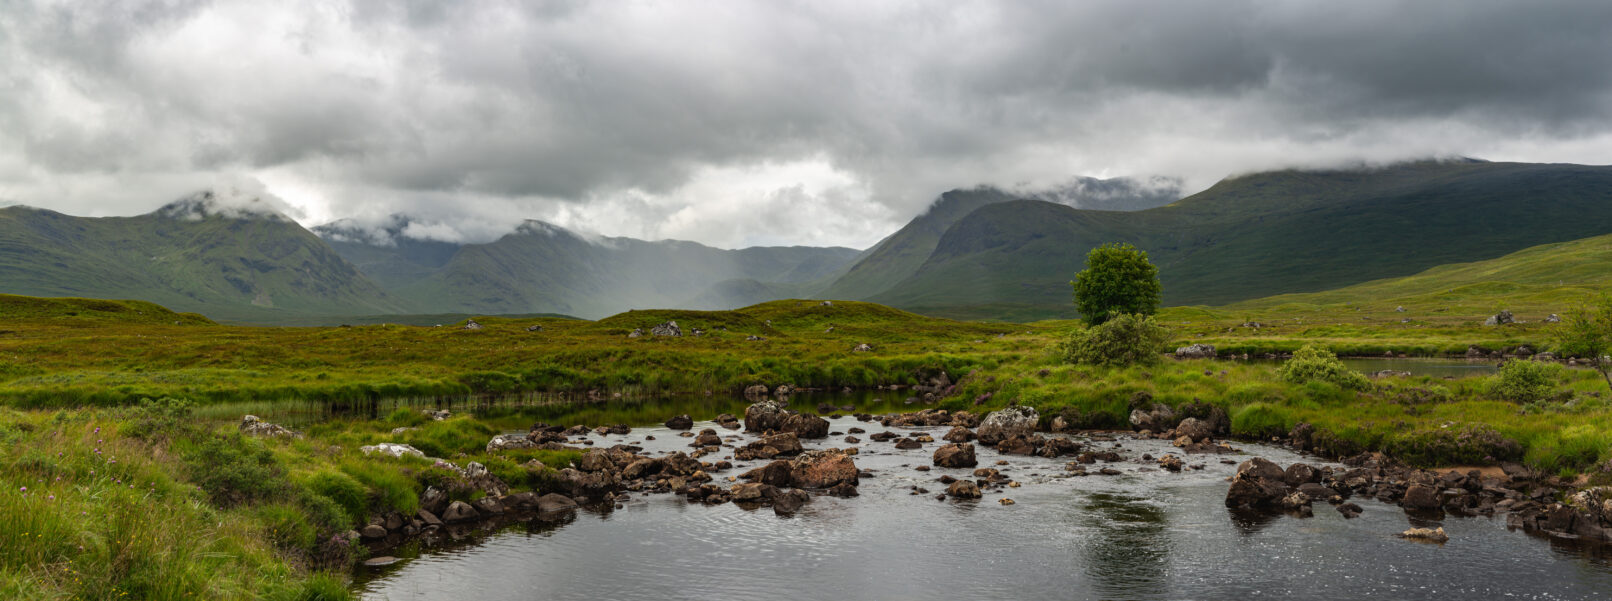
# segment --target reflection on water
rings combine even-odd
[[[1097,493],[1086,498],[1084,524],[1092,532],[1083,555],[1084,570],[1093,583],[1093,589],[1100,597],[1134,599],[1160,597],[1167,591],[1167,579],[1170,537],[1162,536],[1166,528],[1166,514],[1163,508],[1145,499],[1121,494]]]
[[[1138,458],[1172,451],[1167,442],[1124,440],[1118,476],[1065,477],[1064,460],[1001,455],[981,448],[979,460],[1024,485],[988,493],[979,501],[935,500],[942,474],[967,479],[973,470],[937,468],[920,473],[937,443],[906,452],[885,443],[864,443],[855,462],[875,475],[863,480],[857,499],[817,497],[791,518],[729,504],[707,507],[670,495],[631,495],[617,511],[577,511],[568,522],[530,522],[472,535],[441,547],[403,552],[404,561],[383,569],[358,568],[355,589],[365,600],[489,601],[635,599],[997,599],[1441,599],[1459,598],[1592,599],[1612,593],[1612,571],[1605,556],[1504,530],[1504,519],[1442,518],[1452,540],[1444,545],[1414,545],[1393,536],[1414,522],[1399,508],[1360,498],[1362,517],[1346,521],[1327,503],[1317,503],[1312,518],[1229,513],[1223,502],[1234,465],[1221,464],[1218,457],[1189,457],[1204,469],[1169,474]],[[598,445],[637,444],[652,453],[686,449],[686,441],[664,428],[643,427],[628,435],[594,435]],[[1251,445],[1246,448],[1283,465],[1302,459],[1285,450]],[[836,431],[859,425],[876,434],[884,428],[841,417],[830,422]],[[808,448],[843,444],[836,440],[810,442]],[[717,477],[742,473],[751,463]],[[918,429],[939,437],[944,429]]]

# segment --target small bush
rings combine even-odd
[[[209,437],[186,456],[190,479],[207,492],[215,504],[226,508],[280,497],[288,488],[283,468],[270,451],[258,441],[236,434]]]
[[[1100,324],[1071,334],[1067,340],[1059,345],[1059,352],[1065,362],[1109,366],[1118,366],[1155,363],[1159,361],[1161,348],[1167,340],[1167,333],[1152,317],[1134,314],[1122,314]]]
[[[355,479],[341,471],[325,470],[314,474],[307,479],[305,486],[315,495],[326,498],[335,503],[345,515],[347,527],[351,527],[365,518],[368,513],[369,495],[365,487]]]
[[[1524,404],[1545,400],[1553,395],[1562,367],[1553,363],[1513,360],[1505,363],[1489,383],[1489,394],[1501,399]]]
[[[1369,387],[1370,382],[1364,375],[1347,368],[1332,352],[1309,345],[1305,345],[1293,354],[1292,358],[1285,362],[1278,370],[1280,378],[1290,383],[1301,384],[1317,381],[1327,382],[1346,390],[1361,390]]]

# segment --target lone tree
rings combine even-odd
[[[1157,268],[1149,262],[1147,253],[1129,244],[1110,243],[1091,249],[1086,260],[1086,269],[1077,274],[1072,284],[1077,308],[1088,325],[1102,324],[1118,314],[1153,315],[1160,304],[1161,288]]]
[[[1601,374],[1612,389],[1612,367],[1608,361],[1608,354],[1612,352],[1612,297],[1602,296],[1597,303],[1583,305],[1570,312],[1554,332],[1557,349],[1564,355],[1586,358]]]

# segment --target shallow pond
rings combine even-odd
[[[536,520],[474,535],[447,546],[399,553],[405,560],[384,568],[358,568],[354,588],[368,600],[691,599],[1322,599],[1357,598],[1412,599],[1587,599],[1612,595],[1612,566],[1593,549],[1580,549],[1506,530],[1503,518],[1447,518],[1441,522],[1452,538],[1444,545],[1418,544],[1393,536],[1414,523],[1400,508],[1362,499],[1363,516],[1346,521],[1327,503],[1316,503],[1314,518],[1237,514],[1223,507],[1228,477],[1245,455],[1187,457],[1204,470],[1166,473],[1139,457],[1172,452],[1165,441],[1091,441],[1098,450],[1119,444],[1121,476],[1066,477],[1065,460],[1002,456],[981,448],[981,467],[1007,460],[999,469],[1024,485],[987,493],[982,501],[936,501],[941,474],[969,477],[969,470],[939,468],[919,473],[939,442],[906,452],[888,443],[862,442],[856,464],[876,475],[863,480],[857,498],[816,497],[796,515],[781,518],[771,510],[691,504],[674,495],[631,495],[620,509],[584,510],[555,521]],[[654,426],[622,436],[592,436],[600,447],[627,441],[653,453],[687,450],[688,439]],[[1304,459],[1281,449],[1242,444],[1244,450],[1284,465]],[[872,434],[886,429],[847,417],[830,421],[836,433],[860,426]],[[720,482],[763,462],[742,462],[718,476]],[[807,444],[808,448],[847,446],[840,435]],[[929,432],[938,439],[946,428],[894,429]],[[716,427],[724,437],[740,434]]]

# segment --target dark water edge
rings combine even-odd
[[[1065,460],[1002,456],[982,449],[982,467],[1006,459],[1003,471],[1024,484],[978,501],[935,501],[939,474],[966,477],[968,470],[915,471],[936,447],[901,452],[884,443],[863,443],[856,463],[876,475],[863,481],[858,498],[818,497],[792,517],[781,517],[766,509],[693,505],[673,495],[631,496],[622,509],[590,509],[552,521],[533,520],[436,548],[414,551],[393,567],[356,570],[354,590],[370,600],[663,599],[1310,599],[1593,599],[1612,595],[1612,566],[1603,550],[1506,531],[1503,518],[1446,518],[1438,521],[1452,536],[1445,545],[1420,544],[1393,536],[1406,528],[1431,524],[1378,501],[1356,500],[1366,510],[1360,519],[1345,520],[1326,503],[1316,503],[1314,517],[1236,513],[1224,508],[1225,478],[1236,469],[1212,455],[1188,458],[1205,469],[1175,474],[1156,470],[1140,455],[1172,452],[1163,441],[1119,440],[1122,476],[1063,478]],[[684,450],[687,441],[662,428],[641,428],[626,436],[595,436],[601,446],[629,441],[653,452]],[[1285,464],[1306,459],[1283,449],[1246,445],[1243,450]],[[859,425],[874,433],[884,429],[844,418],[831,422],[836,431]],[[846,446],[836,438],[807,446]],[[996,501],[1005,495],[1017,501],[1008,507]],[[930,494],[912,495],[913,486],[928,488]],[[745,465],[719,476],[742,474]],[[1115,443],[1092,442],[1099,450]]]

